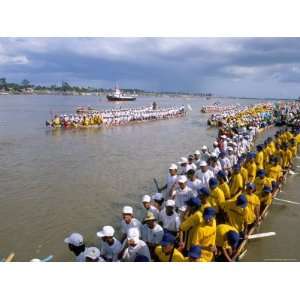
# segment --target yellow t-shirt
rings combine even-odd
[[[230,188],[227,182],[225,182],[221,184],[220,183],[219,188],[223,191],[225,198],[226,199],[230,199],[231,195],[230,192]]]
[[[160,262],[169,262],[170,256],[171,255],[166,255],[162,250],[162,245],[161,247],[160,245],[155,248],[155,253],[157,256]],[[181,252],[176,249],[174,249],[174,250],[171,262],[184,262],[185,260],[185,259]]]
[[[258,151],[260,152],[257,152],[256,158],[255,162],[256,161],[257,168],[259,169],[263,169],[264,167],[264,155],[263,151]]]
[[[216,220],[213,220],[213,222],[210,226],[210,224],[203,223],[202,226],[198,227],[195,233],[191,242],[192,245],[199,245],[203,247],[215,246],[216,240]],[[213,257],[213,252],[212,252],[208,250],[202,250],[202,258],[206,259],[208,261],[212,261]]]
[[[270,165],[269,169],[268,167],[267,170],[267,176],[275,180],[276,181],[278,181],[281,176],[283,175],[282,172],[282,168],[279,164],[277,165]]]
[[[257,167],[255,163],[256,162],[250,162],[246,164],[246,167],[248,171],[248,178],[249,182],[252,182],[253,183],[255,179],[256,175]]]
[[[191,245],[192,245],[191,241],[192,241],[198,229],[201,225],[203,221],[202,211],[198,210],[182,222],[179,229],[185,232],[185,238],[186,248],[188,251]]]
[[[283,157],[282,166],[283,168],[287,168],[291,162],[292,160],[292,153],[288,148],[287,150],[283,150],[282,153],[282,159]]]
[[[216,188],[212,190],[210,195],[208,199],[208,200],[213,208],[217,211],[215,212],[219,212],[220,208],[221,210],[223,206],[223,204],[225,201],[225,197],[223,191],[218,187],[216,187]]]
[[[239,189],[243,189],[243,179],[241,174],[239,173],[237,174],[233,174],[231,179],[230,186],[230,190],[231,196],[235,196],[237,193]]]
[[[228,218],[228,220],[229,224],[235,228],[238,232],[242,232],[245,228],[244,225],[247,221],[248,217],[251,212],[248,207],[244,208],[238,207],[236,204],[236,200],[230,200],[225,202],[224,206],[224,210]]]
[[[260,200],[257,195],[253,193],[254,194],[246,194],[246,196],[248,203],[247,207],[250,209],[251,213],[248,217],[247,222],[248,224],[252,224],[256,220],[255,209],[257,206],[260,206]]]
[[[256,185],[256,190],[255,194],[258,195],[260,195],[262,191],[264,186],[268,186],[272,187],[272,181],[274,181],[274,179],[272,178],[266,177],[265,175],[265,177],[261,179],[260,177],[256,177],[255,182],[254,180],[255,187]]]
[[[241,167],[240,172],[242,176],[243,180],[243,184],[246,185],[248,182],[248,173],[247,169],[242,166]]]
[[[260,199],[261,203],[265,204],[266,205],[271,205],[272,203],[273,197],[272,199],[272,194],[270,193],[267,194],[263,196],[260,196]]]

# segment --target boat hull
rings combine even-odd
[[[108,95],[106,96],[108,101],[135,101],[136,99],[136,97],[132,97],[128,96],[129,97],[124,96],[120,97],[116,97],[111,95]]]

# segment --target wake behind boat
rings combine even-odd
[[[136,100],[136,95],[129,95],[123,94],[119,88],[118,87],[114,90],[116,91],[112,94],[109,94],[106,96],[108,101],[132,101]]]

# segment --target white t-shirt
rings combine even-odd
[[[188,180],[187,185],[193,192],[194,196],[197,196],[198,193],[196,192],[204,186],[201,181],[197,177],[194,181]]]
[[[169,217],[166,213],[166,209],[164,208],[160,213],[159,217],[159,221],[162,222],[162,225],[164,229],[168,229],[167,230],[176,232],[179,231],[180,221],[180,219],[177,213],[175,212],[170,216]]]
[[[76,256],[75,260],[76,258],[76,262],[85,262],[85,255],[86,247],[84,251],[83,251],[77,256]]]
[[[149,249],[147,245],[144,241],[140,240],[139,240],[137,244],[133,247],[130,246],[125,249],[122,260],[125,261],[129,262],[133,262],[134,261],[136,256],[138,255],[142,255],[145,256],[151,261],[150,253]]]
[[[171,190],[175,183],[176,186],[177,180],[177,175],[172,176],[169,174],[168,173],[167,180],[167,187],[166,192],[165,199],[169,199],[170,198],[169,194]]]
[[[177,208],[181,211],[185,211],[186,210],[186,206],[185,202],[194,196],[192,189],[187,186],[182,190],[179,186],[176,190],[175,203],[175,204]]]
[[[210,170],[209,169],[205,172],[200,171],[202,170],[198,170],[196,173],[197,178],[200,179],[200,180],[205,187],[209,188],[209,182],[210,178],[213,178],[214,177],[214,173]]]
[[[141,227],[142,225],[140,221],[135,218],[132,218],[131,222],[130,223],[130,224],[125,223],[124,219],[123,221],[122,219],[121,226],[121,231],[122,233],[127,235],[128,234],[128,230],[131,228],[137,228],[141,233]]]
[[[163,229],[159,224],[155,224],[154,228],[152,229],[151,229],[146,225],[148,224],[144,224],[142,228],[142,240],[146,242],[146,243],[159,244],[161,241],[163,237],[164,233]]]
[[[113,245],[109,245],[108,243],[104,242],[101,243],[101,255],[106,259],[110,261],[118,261],[118,255],[122,249],[122,245],[120,242],[120,241],[113,237],[114,242]]]

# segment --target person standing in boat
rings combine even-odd
[[[144,195],[142,199],[142,204],[144,208],[144,215],[145,215],[149,212],[153,213],[153,214],[157,220],[159,213],[159,212],[157,208],[153,205],[151,203],[151,197],[148,195]]]
[[[202,183],[205,187],[209,188],[209,179],[214,177],[214,173],[210,170],[209,170],[207,162],[203,160],[203,161],[200,162],[200,171],[199,169],[196,173],[196,176]]]
[[[172,163],[169,168],[169,173],[167,177],[166,184],[166,185],[162,187],[159,191],[161,192],[165,190],[166,190],[165,197],[165,199],[168,199],[172,197],[173,196],[173,192],[175,189],[177,185],[177,181],[178,177],[177,173],[178,167],[176,164]]]
[[[123,209],[122,214],[121,229],[122,235],[121,242],[123,242],[127,237],[129,229],[134,228],[135,228],[140,232],[142,224],[141,223],[138,219],[134,218],[133,213],[133,208],[129,206],[124,206]]]

